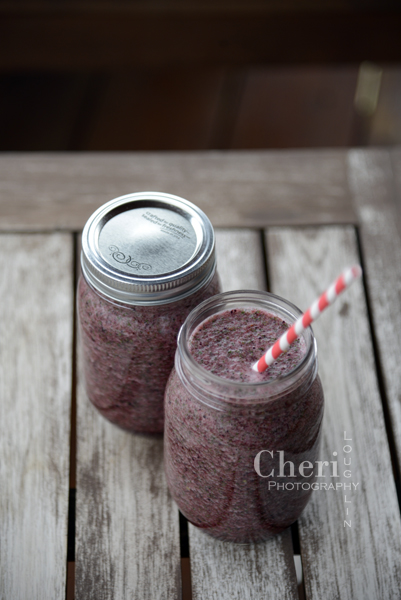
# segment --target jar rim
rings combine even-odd
[[[215,250],[215,237],[212,225],[206,214],[197,206],[185,199],[172,194],[150,191],[129,194],[112,199],[101,206],[90,216],[85,225],[82,234],[81,266],[87,280],[98,290],[111,299],[134,305],[152,305],[167,304],[190,294],[212,277],[216,265]]]
[[[125,299],[118,299],[111,295],[105,292],[105,287],[100,288],[95,286],[84,267],[81,254],[81,274],[87,283],[96,294],[100,295],[103,299],[111,304],[128,308],[132,308],[138,306],[147,307],[168,306],[186,299],[209,285],[215,276],[217,269],[216,261],[213,263],[212,268],[205,278],[192,287],[188,287],[179,295],[168,298],[163,300],[150,302],[148,301],[128,301]]]
[[[190,352],[188,343],[191,335],[195,328],[208,317],[231,308],[262,308],[272,313],[288,317],[291,323],[301,316],[302,312],[296,305],[285,299],[269,292],[245,289],[226,292],[214,296],[204,301],[191,311],[178,333],[176,357],[180,359],[185,367],[190,370],[192,377],[201,382],[208,382],[224,388],[230,399],[230,403],[235,404],[235,395],[243,406],[244,396],[248,401],[260,403],[261,399],[267,397],[271,400],[299,386],[301,380],[313,369],[312,382],[317,374],[317,343],[310,325],[302,334],[307,346],[306,352],[298,364],[291,370],[270,381],[254,381],[246,382],[230,380],[212,373],[199,364]],[[258,390],[257,398],[249,398],[249,390]],[[230,390],[235,393],[231,397]],[[224,400],[224,396],[218,398]]]

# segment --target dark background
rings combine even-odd
[[[40,2],[0,2],[0,151],[79,151],[229,149],[388,145],[401,143],[401,19],[399,2],[330,0],[247,0],[217,1],[129,0],[101,1],[47,0]]]

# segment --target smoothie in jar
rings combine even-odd
[[[250,367],[301,314],[295,306],[276,296],[261,292],[246,291],[221,294],[205,302],[191,313],[180,332],[175,366],[166,389],[165,402],[165,469],[170,490],[182,513],[195,525],[221,540],[246,543],[262,541],[286,528],[297,519],[309,500],[318,453],[323,410],[323,393],[317,373],[316,345],[310,328],[263,374],[255,373]],[[259,461],[255,469],[255,459],[258,455]]]
[[[192,309],[199,303],[220,291],[219,279],[216,271],[213,229],[205,214],[191,203],[175,196],[152,192],[146,192],[118,198],[101,207],[89,220],[83,232],[81,264],[82,272],[78,285],[77,299],[82,360],[88,397],[101,413],[112,422],[130,431],[148,434],[159,434],[163,432],[164,419],[163,402],[165,386],[173,365],[178,331]]]

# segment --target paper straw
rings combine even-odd
[[[332,284],[310,307],[272,346],[268,350],[251,368],[255,371],[261,373],[265,371],[282,353],[287,351],[291,345],[311,323],[315,321],[325,309],[335,301],[337,297],[357,279],[363,274],[360,265],[354,265],[343,272]]]

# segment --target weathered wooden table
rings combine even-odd
[[[178,154],[4,155],[0,158],[1,266],[0,289],[0,599],[5,600],[54,600],[74,596],[78,599],[174,599],[189,596],[188,580],[190,572],[193,599],[311,599],[388,600],[401,598],[401,526],[397,490],[401,460],[401,226],[401,149],[339,151],[182,153]],[[291,300],[303,309],[347,264],[362,261],[365,279],[351,288],[314,327],[319,349],[320,371],[326,399],[321,460],[337,460],[339,477],[324,479],[328,487],[317,491],[296,526],[262,545],[240,546],[216,542],[182,520],[167,490],[163,473],[162,442],[129,435],[108,423],[88,403],[76,365],[74,291],[77,276],[79,233],[87,217],[103,202],[122,194],[148,188],[183,195],[204,209],[217,229],[218,265],[225,289],[246,288],[268,289]],[[299,566],[302,559],[303,583],[298,586],[294,558]]]

